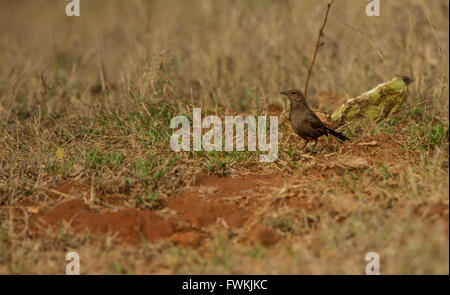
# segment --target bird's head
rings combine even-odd
[[[290,90],[284,91],[279,94],[281,94],[287,96],[291,102],[296,101],[300,101],[305,99],[304,95],[300,90],[296,89],[292,89]]]

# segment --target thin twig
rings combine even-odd
[[[324,43],[320,43],[320,41],[321,37],[325,34],[323,32],[327,22],[329,10],[334,2],[334,0],[331,0],[331,2],[327,4],[327,9],[323,23],[319,31],[319,33],[314,53],[312,62],[309,68],[307,77],[305,85],[304,92],[305,98],[307,95],[307,90],[310,78],[314,64],[316,59],[317,53],[319,49],[323,44]]]
[[[68,194],[52,189],[48,189],[48,191],[58,195],[62,196],[66,198],[75,198],[75,196]]]

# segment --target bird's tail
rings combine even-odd
[[[344,140],[349,140],[349,138],[348,138],[344,135],[331,129],[327,127],[326,127],[329,134],[330,134],[336,137],[341,140],[346,141]]]

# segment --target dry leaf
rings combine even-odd
[[[351,158],[350,157],[346,158],[338,159],[336,165],[342,168],[347,169],[363,169],[369,167],[369,165],[367,161],[364,158],[360,157],[353,157]]]
[[[358,143],[359,146],[376,146],[378,145],[377,141],[370,141],[372,142]]]

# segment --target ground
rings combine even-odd
[[[402,73],[415,79],[409,87],[407,100],[398,112],[387,117],[340,126],[340,131],[351,139],[345,142],[323,137],[319,142],[322,152],[312,153],[301,150],[304,143],[292,130],[287,118],[289,106],[278,92],[292,88],[302,88],[311,57],[317,32],[325,9],[325,1],[193,1],[188,5],[180,1],[110,1],[106,8],[100,0],[83,3],[80,19],[66,18],[63,4],[40,0],[25,7],[20,3],[0,3],[0,124],[0,274],[65,274],[67,252],[79,253],[82,274],[365,274],[367,252],[380,254],[382,274],[449,274],[449,207],[448,40],[448,1],[385,1],[381,17],[367,20],[363,4],[355,6],[353,1],[338,1],[332,9],[325,37],[311,81],[308,102],[318,110],[329,114],[346,100]],[[279,115],[279,158],[271,163],[260,163],[257,152],[173,152],[170,147],[170,119],[181,114],[192,118],[192,109],[200,106],[204,115]],[[341,22],[357,25],[362,34],[348,27]],[[326,122],[328,116],[323,113],[318,116]]]

